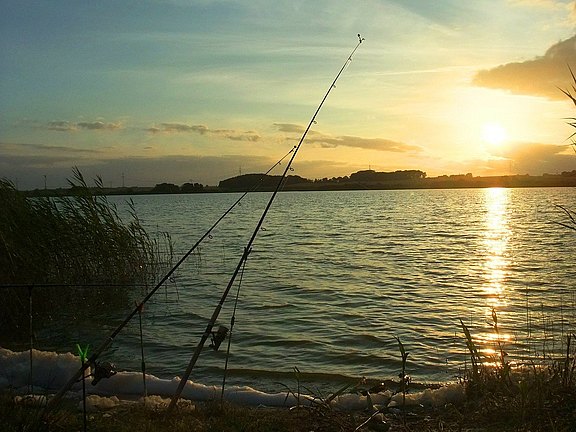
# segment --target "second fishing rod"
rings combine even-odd
[[[344,63],[331,84],[310,120],[304,132],[295,148],[289,161],[257,224],[231,277],[215,309],[180,381],[176,391],[171,400],[168,410],[170,412],[174,409],[207,340],[210,336],[226,299],[238,275],[246,262],[251,251],[252,246],[273,203],[286,178],[288,171],[292,169],[292,164],[308,133],[314,123],[318,114],[342,73],[352,60],[354,54],[364,40],[358,33],[358,42]]]

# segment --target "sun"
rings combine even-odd
[[[485,142],[489,144],[495,146],[499,146],[506,142],[507,136],[507,132],[505,128],[498,123],[490,122],[492,123],[485,123],[482,127],[482,137]]]

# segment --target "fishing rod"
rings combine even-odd
[[[213,328],[231,288],[244,263],[248,258],[253,243],[275,198],[278,193],[305,138],[312,125],[316,122],[316,118],[322,107],[335,85],[341,74],[351,61],[353,56],[358,48],[365,39],[358,34],[358,43],[346,60],[331,84],[312,117],[298,143],[295,147],[291,157],[255,228],[248,242],[233,274],[218,303],[197,346],[173,397],[172,398],[168,408],[168,414],[172,411],[180,397],[186,383],[199,357],[205,343],[208,338],[212,333]]]
[[[114,339],[130,321],[135,315],[141,311],[144,305],[172,275],[179,267],[195,250],[207,237],[211,237],[211,233],[216,227],[242,200],[248,193],[253,192],[258,189],[261,183],[257,183],[252,189],[243,193],[213,224],[181,258],[164,276],[134,309],[116,329],[112,331],[105,341],[99,346],[82,366],[55,395],[54,397],[49,400],[45,408],[45,412],[57,406],[61,399],[84,374],[85,370],[91,365],[95,364],[100,355],[107,349]],[[282,163],[289,155],[295,151],[296,145],[289,151],[262,175],[266,175]]]

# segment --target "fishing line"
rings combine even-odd
[[[140,337],[141,359],[141,365],[143,381],[143,390],[144,398],[148,396],[147,392],[146,379],[146,369],[144,352],[143,335],[142,317],[143,309],[144,304],[139,304],[141,305],[137,305],[139,318],[139,329]]]
[[[229,358],[231,347],[232,336],[236,318],[236,311],[244,273],[246,261],[244,261],[240,275],[235,299],[234,304],[233,311],[230,322],[230,327],[226,354],[225,361],[223,377],[221,393],[221,402],[223,401],[228,367]]]
[[[275,198],[279,191],[283,181],[291,167],[292,163],[300,148],[309,130],[316,121],[317,116],[340,76],[348,64],[352,61],[352,57],[364,39],[358,34],[358,42],[334,79],[312,117],[308,125],[294,150],[290,159],[254,230],[247,244],[235,270],[218,304],[215,309],[211,318],[197,346],[172,399],[168,408],[168,412],[171,412],[175,406],[198,359],[205,343],[210,335],[228,294],[234,282],[244,263],[248,258],[253,243]]]
[[[139,308],[145,304],[164,284],[180,266],[197,248],[206,237],[212,237],[211,233],[215,228],[244,198],[248,193],[256,191],[260,186],[265,176],[282,163],[283,160],[296,151],[296,146],[294,146],[261,177],[260,182],[256,183],[252,189],[243,193],[213,224],[166,274],[133,310],[125,319],[101,344],[85,362],[83,362],[81,367],[55,395],[49,400],[44,409],[44,413],[49,411],[58,405],[63,397],[80,378],[91,364],[97,365],[96,361],[102,353],[110,346],[114,339],[138,312]],[[41,420],[42,414],[37,419]],[[45,286],[53,286],[46,283]]]
[[[29,342],[30,346],[29,359],[30,364],[29,373],[29,391],[32,395],[34,386],[33,381],[33,350],[34,344],[33,321],[33,294],[32,296],[33,287],[31,284],[28,288],[29,300]]]

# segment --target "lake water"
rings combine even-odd
[[[322,386],[334,389],[336,381],[350,378],[397,379],[401,366],[397,336],[409,353],[407,371],[415,382],[452,382],[465,368],[468,356],[460,319],[468,326],[484,354],[489,357],[498,349],[498,339],[515,363],[560,352],[566,335],[576,331],[576,233],[555,223],[568,221],[556,204],[576,209],[576,190],[569,188],[531,188],[527,189],[478,189],[316,192],[283,192],[277,197],[257,237],[243,273],[230,352],[227,383],[247,384],[268,390],[281,390],[281,383],[294,387],[294,367]],[[142,317],[147,371],[164,378],[182,375],[214,309],[271,194],[257,193],[248,195],[179,269],[172,281],[148,302]],[[137,212],[150,232],[165,231],[171,234],[179,259],[240,195],[236,194],[132,196]],[[130,305],[121,310],[86,310],[64,325],[57,318],[38,327],[36,346],[41,349],[73,350],[77,341],[97,345],[130,312]],[[115,362],[120,370],[139,370],[141,358],[137,318],[118,337],[102,358]],[[190,378],[209,385],[221,383],[227,342],[216,352],[206,346]],[[238,284],[232,289],[217,323],[229,327]],[[122,211],[126,197],[113,197]],[[493,327],[492,311],[498,317],[498,334]]]

